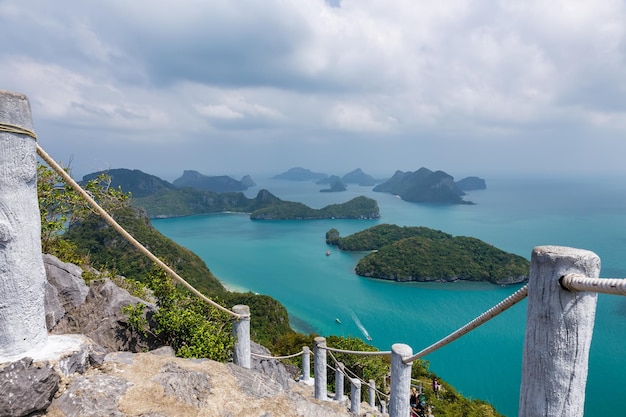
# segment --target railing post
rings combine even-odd
[[[303,350],[302,359],[302,378],[301,380],[305,383],[309,384],[311,380],[310,375],[310,350],[308,346],[304,346],[302,350]]]
[[[315,343],[314,350],[314,397],[319,400],[327,400],[327,362],[326,339],[323,337],[315,337],[314,342]]]
[[[356,378],[351,378],[351,404],[350,409],[351,413],[356,415],[360,414],[361,394],[361,381]]]
[[[522,366],[522,379],[520,392],[519,417],[543,416],[548,417],[565,416],[572,417],[583,416],[585,400],[585,391],[588,368],[588,357],[594,324],[597,293],[585,292],[570,292],[562,288],[558,282],[561,276],[571,273],[579,273],[596,279],[600,274],[600,258],[592,252],[585,250],[554,246],[540,246],[533,249],[529,276],[527,321]]]
[[[22,133],[0,131],[0,257],[1,261],[0,272],[0,358],[16,356],[46,344],[48,335],[45,321],[44,292],[46,279],[41,250],[41,223],[37,193],[37,165],[36,142],[34,138]],[[31,110],[27,97],[19,94],[0,90],[0,122],[6,124],[33,131]]]
[[[342,362],[337,363],[337,368],[335,372],[335,393],[334,400],[339,401],[344,401],[344,372],[343,374],[344,365]]]
[[[236,365],[249,369],[251,368],[251,355],[250,332],[250,310],[248,305],[235,305],[232,309],[233,312],[244,316],[244,317],[233,319],[233,335],[235,340],[234,343],[233,360]]]
[[[368,389],[369,388],[368,392],[369,396],[369,405],[373,408],[375,408],[375,380],[371,379],[369,381]]]
[[[389,405],[389,417],[405,417],[409,415],[410,411],[410,406],[409,402],[410,392],[411,376],[412,362],[406,365],[403,361],[403,358],[412,356],[412,348],[405,344],[393,344],[391,351],[391,375]]]
[[[380,410],[383,415],[388,413],[387,412],[386,401],[382,400],[380,402]]]

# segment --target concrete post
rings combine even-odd
[[[351,401],[350,412],[356,415],[360,415],[361,393],[361,381],[355,378],[351,378],[351,395],[350,397]]]
[[[585,400],[585,391],[588,368],[588,357],[594,324],[597,293],[583,292],[570,292],[562,288],[558,282],[561,276],[571,273],[583,274],[589,277],[598,278],[600,270],[600,258],[591,251],[555,246],[539,246],[532,251],[528,290],[528,301],[527,320],[522,367],[522,379],[520,392],[519,417],[543,416],[548,417],[566,416],[571,417],[583,416]]]
[[[344,367],[343,363],[338,363],[337,368],[335,372],[335,393],[334,400],[339,401],[344,401],[344,375],[343,371]]]
[[[0,358],[16,356],[46,344],[48,336],[45,321],[44,296],[46,276],[41,253],[41,224],[37,193],[36,139],[25,134],[0,131]],[[33,131],[31,110],[27,97],[23,95],[0,90],[0,123],[18,126]]]
[[[375,381],[372,379],[369,380],[368,391],[369,396],[368,401],[369,405],[373,408],[375,408],[375,398],[376,400],[375,393]]]
[[[405,344],[393,344],[391,351],[391,375],[389,405],[389,417],[405,417],[409,415],[410,411],[410,403],[409,405],[411,377],[412,362],[408,364],[403,364],[403,358],[412,356],[413,352],[411,347]]]
[[[383,415],[387,414],[387,412],[386,401],[382,400],[380,402],[380,410]]]
[[[245,317],[233,320],[233,335],[235,340],[234,343],[233,360],[235,364],[244,368],[249,369],[251,368],[251,355],[250,332],[250,310],[248,305],[235,305],[232,309],[232,311],[238,314],[245,315]]]
[[[306,347],[303,347],[302,362],[302,378],[301,380],[306,383],[309,383],[311,379],[310,376],[310,350],[308,346],[304,346]]]
[[[317,337],[313,340],[315,344],[314,349],[314,397],[319,400],[327,400],[327,360],[326,339],[323,337]]]

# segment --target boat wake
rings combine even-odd
[[[356,314],[355,315],[354,311],[350,310],[351,315],[353,320],[357,326],[361,331],[368,341],[371,341],[372,339],[367,330],[363,325]]]

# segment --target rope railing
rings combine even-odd
[[[593,292],[616,295],[626,295],[626,279],[620,278],[593,278],[580,274],[568,274],[561,277],[559,281],[563,288],[569,291],[584,291]]]
[[[369,386],[370,384],[364,380],[351,370],[344,365],[343,367],[338,367],[341,373],[343,373],[346,377],[359,379],[364,386]],[[327,348],[329,354],[334,363],[337,365],[340,363],[335,357],[332,353],[332,351],[339,351],[336,349],[331,349]],[[375,391],[382,396],[388,399],[389,395],[382,392],[374,387]],[[336,371],[336,369],[327,364],[327,367],[331,368],[332,370]]]
[[[389,356],[391,355],[391,351],[359,351],[345,350],[326,346],[321,348],[331,352],[347,354],[354,354],[364,356]]]
[[[504,300],[482,314],[464,326],[435,343],[407,358],[403,358],[403,362],[406,364],[410,363],[448,344],[478,327],[524,299],[528,293],[528,286],[526,285]]]
[[[117,231],[131,244],[161,268],[170,276],[202,300],[221,311],[226,313],[238,319],[247,318],[249,315],[238,314],[213,301],[197,290],[160,259],[153,254],[117,223],[88,193],[58,164],[44,151],[37,142],[37,152],[42,159],[68,183],[76,192],[80,194],[99,215],[112,227]],[[29,134],[23,132],[18,133]]]
[[[301,351],[290,355],[278,356],[273,356],[263,355],[252,352],[251,356],[261,359],[276,360],[281,360],[294,358],[303,355],[304,351],[302,349]]]

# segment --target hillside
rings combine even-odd
[[[374,187],[372,191],[379,192],[385,192],[400,196],[403,200],[411,202],[428,203],[467,204],[474,204],[470,202],[463,200],[464,192],[456,186],[453,177],[442,171],[432,171],[423,167],[414,172],[406,172],[398,171],[387,181]]]
[[[339,233],[335,228],[326,233],[326,243],[336,245],[343,250],[361,251],[370,250],[376,251],[365,256],[358,263],[354,271],[361,276],[398,281],[453,281],[458,280],[490,282],[496,284],[512,284],[526,281],[530,266],[529,261],[520,256],[505,252],[476,238],[461,236],[457,237],[435,230],[423,227],[402,227],[387,224],[376,226],[344,238],[339,237]]]
[[[254,220],[304,220],[327,219],[375,219],[380,217],[378,205],[376,201],[367,197],[361,196],[341,204],[333,204],[320,209],[313,209],[301,203],[285,202],[278,202],[266,208],[260,209],[251,213],[250,218]]]
[[[110,179],[110,186],[116,189],[120,188],[126,192],[130,192],[134,198],[141,198],[175,189],[178,187],[153,175],[147,174],[139,170],[123,169],[112,169],[105,171],[101,171],[85,175],[80,183],[84,184],[96,178],[102,174],[106,174]]]
[[[322,179],[328,177],[328,175],[323,173],[319,173],[313,172],[311,170],[300,167],[294,167],[283,173],[276,175],[271,178],[276,179],[295,181],[314,181]]]
[[[187,187],[191,187],[196,189],[210,191],[219,193],[243,191],[248,188],[245,184],[226,175],[218,176],[207,176],[193,170],[185,170],[182,176],[173,181],[173,185],[180,188]]]

